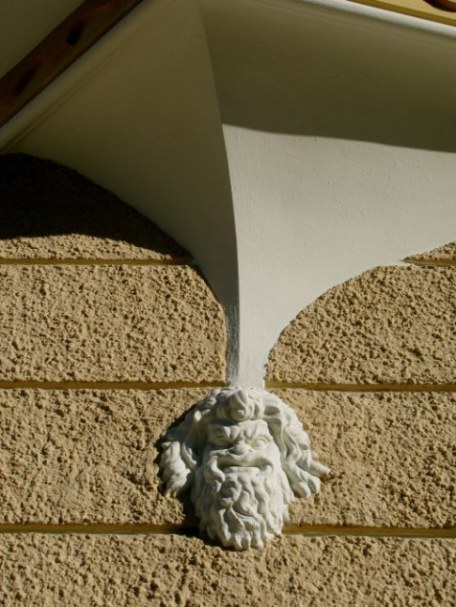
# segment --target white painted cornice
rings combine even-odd
[[[275,8],[283,12],[299,14],[307,13],[316,17],[319,13],[321,18],[333,20],[361,18],[365,21],[380,22],[403,29],[415,30],[431,34],[439,38],[447,38],[454,39],[456,35],[456,30],[454,26],[432,21],[426,19],[369,6],[346,0],[249,0],[249,3]]]
[[[151,21],[157,18],[157,13],[166,8],[173,0],[161,0],[158,2],[144,1],[137,7],[80,58],[0,130],[0,149],[4,152],[13,147],[18,139],[22,137],[45,116],[52,111],[69,95],[84,84],[87,78],[109,61],[141,31],[149,27]],[[414,30],[433,35],[435,44],[445,43],[445,39],[455,40],[456,34],[456,27],[356,3],[346,0],[248,0],[249,4],[274,8],[282,12],[287,12],[301,15],[305,13],[310,17],[331,20],[363,19],[365,27],[370,23],[375,27],[375,22],[382,22],[401,29],[400,35],[407,35],[407,30]]]

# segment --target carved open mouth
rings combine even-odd
[[[255,474],[262,473],[266,474],[272,470],[272,465],[265,464],[261,466],[247,466],[239,465],[223,467],[221,468],[225,474],[229,475],[230,473],[233,474],[244,472],[254,475]]]
[[[222,470],[226,473],[244,471],[249,471],[256,474],[258,471],[265,472],[272,470],[273,465],[268,460],[242,456],[224,456],[218,460],[217,464],[218,468]]]

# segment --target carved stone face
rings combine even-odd
[[[181,425],[166,434],[161,466],[168,493],[176,494],[191,487],[191,497],[202,529],[213,539],[218,539],[224,546],[240,549],[263,546],[264,541],[280,534],[283,524],[288,518],[288,505],[294,498],[294,493],[305,496],[319,491],[319,477],[329,470],[315,460],[315,455],[310,449],[309,438],[293,411],[275,396],[261,390],[232,389],[218,390],[199,403]]]
[[[292,498],[286,476],[282,469],[280,452],[271,435],[267,423],[263,420],[248,420],[235,423],[215,419],[209,423],[207,431],[208,441],[204,449],[200,466],[196,473],[192,496],[196,511],[205,530],[211,538],[221,540],[223,545],[239,549],[263,546],[264,541],[280,533],[284,521],[288,515],[288,504]]]
[[[225,465],[242,466],[258,466],[257,461],[268,461],[272,465],[273,459],[280,458],[280,454],[269,431],[267,424],[262,420],[250,420],[237,423],[226,423],[216,420],[208,425],[208,443],[205,449],[205,454],[216,453],[223,456]]]

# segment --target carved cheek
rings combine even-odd
[[[275,442],[271,441],[264,450],[264,454],[266,458],[270,461],[272,465],[281,467],[281,455],[280,451]]]

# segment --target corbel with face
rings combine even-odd
[[[166,493],[173,496],[189,491],[203,532],[224,546],[240,550],[251,547],[262,548],[265,541],[281,533],[283,525],[288,519],[288,506],[296,496],[308,497],[320,491],[320,477],[329,474],[329,469],[318,461],[316,453],[311,450],[309,437],[294,411],[275,395],[260,389],[232,388],[216,390],[197,404],[187,415],[182,423],[166,432],[164,436],[160,466]]]

